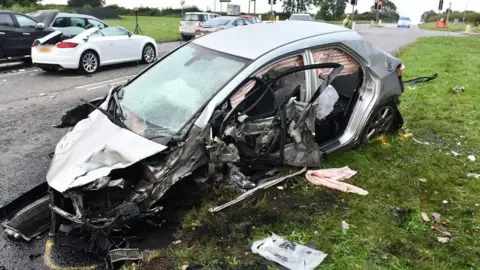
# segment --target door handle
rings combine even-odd
[[[23,35],[27,35],[27,36],[31,34],[29,33],[23,33]]]

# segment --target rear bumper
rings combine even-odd
[[[64,49],[63,48],[61,52],[55,51],[51,53],[42,53],[34,46],[31,53],[32,62],[35,66],[42,67],[59,67],[67,69],[79,69],[79,57],[76,56],[76,50]]]

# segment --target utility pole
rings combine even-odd
[[[251,0],[248,0],[248,14],[250,14],[250,10]]]
[[[271,16],[273,16],[273,0],[270,1],[271,5]]]
[[[254,15],[256,15],[256,0],[254,0]]]
[[[355,6],[356,5],[352,4],[352,13],[351,17],[352,23],[354,20],[354,12]]]
[[[216,13],[216,4],[217,0],[214,0],[214,13]]]
[[[465,23],[466,15],[467,8],[467,4],[466,3],[465,8],[463,19],[464,24]]]
[[[449,22],[449,17],[451,9],[452,3],[451,1],[449,4],[449,9],[447,13],[447,20],[445,21]]]

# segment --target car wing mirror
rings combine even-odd
[[[38,23],[37,23],[35,28],[38,30],[43,30],[45,28],[45,24],[40,22]]]
[[[132,32],[128,31],[128,36],[130,37],[134,34]]]

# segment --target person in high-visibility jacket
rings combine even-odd
[[[343,26],[347,28],[352,29],[352,21],[350,19],[350,15],[347,15],[343,22]]]

